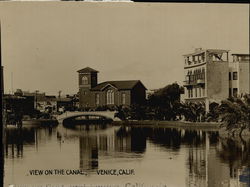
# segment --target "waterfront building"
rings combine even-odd
[[[21,89],[17,89],[15,93],[14,94],[15,96],[28,97],[32,97],[34,98],[34,102],[33,104],[35,109],[40,111],[41,112],[50,112],[54,111],[55,112],[57,108],[57,101],[56,96],[51,95],[47,95],[43,92],[35,91],[36,92],[22,91]]]
[[[233,62],[230,62],[229,65],[229,97],[240,97],[246,94],[249,94],[250,92],[250,65],[249,60],[250,55],[248,54],[232,54],[233,58]]]
[[[33,114],[35,109],[34,106],[34,97],[32,96],[22,96],[6,94],[3,97],[3,102],[5,106],[5,108],[8,113],[15,114],[29,115]]]
[[[219,102],[232,96],[240,96],[244,94],[249,94],[249,54],[233,54],[233,62],[229,62],[229,50],[211,49],[200,49],[196,49],[194,53],[184,55],[185,62],[184,69],[184,73],[185,77],[184,84],[185,89],[184,98],[184,102],[194,102],[204,104],[206,108],[206,111],[209,111],[209,105],[213,102]]]
[[[41,111],[42,112],[50,112],[54,111],[55,112],[57,108],[57,101],[56,96],[50,96],[46,95],[43,97],[38,97],[36,101],[36,106],[37,110]]]
[[[141,104],[145,102],[146,93],[146,89],[140,80],[135,80],[113,81],[109,81],[103,82],[98,84],[98,71],[88,67],[77,71],[79,75],[79,102],[80,108],[95,108],[101,106],[121,106],[119,105],[128,106],[132,104]]]

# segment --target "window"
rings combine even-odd
[[[205,88],[206,87],[202,88],[202,95],[205,96]]]
[[[95,94],[95,101],[96,105],[99,105],[100,103],[100,95],[99,94]]]
[[[229,80],[231,80],[231,72],[229,72]]]
[[[238,89],[237,88],[233,88],[233,97],[237,97],[238,91]]]
[[[126,104],[126,94],[124,93],[122,93],[122,103],[123,105]]]
[[[107,95],[107,104],[114,104],[114,91],[112,90],[108,90],[107,93],[106,97]]]
[[[82,84],[84,84],[84,85],[88,84],[88,78],[85,76],[83,76],[82,79]]]
[[[193,88],[195,89],[195,97],[197,97],[197,88]]]
[[[193,82],[194,78],[194,76],[192,75],[190,75],[190,82]]]
[[[237,80],[238,78],[237,72],[233,72],[233,80]]]
[[[233,89],[229,88],[229,97],[232,97],[232,90]]]
[[[205,59],[205,53],[202,53],[202,60],[204,63]]]
[[[193,96],[193,89],[188,89],[188,98],[192,98]]]
[[[188,98],[190,98],[191,97],[190,90],[189,88],[188,90]]]

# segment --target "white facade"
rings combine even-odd
[[[230,62],[229,65],[229,97],[233,96],[237,96],[240,97],[246,94],[249,94],[250,92],[250,69],[249,54],[232,54],[233,58],[233,62]]]
[[[205,105],[207,112],[209,109],[209,104],[213,102],[219,102],[230,97],[239,97],[250,93],[250,71],[249,54],[232,54],[233,58],[233,62],[229,62],[228,50],[210,49],[202,50],[204,49],[198,49],[193,53],[185,55],[184,56],[185,61],[184,72],[185,79],[184,83],[185,93],[183,97],[185,102],[192,102],[201,103]]]
[[[229,89],[228,78],[229,69],[228,68],[228,50],[210,49],[202,50],[204,49],[198,49],[193,53],[184,55],[185,62],[184,71],[185,75],[184,88],[185,88],[184,101],[189,102],[193,102],[200,103],[205,105],[207,112],[209,109],[209,104],[212,102],[218,102],[228,96]]]

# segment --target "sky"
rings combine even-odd
[[[37,90],[51,94],[57,95],[59,90],[64,94],[75,94],[78,90],[78,77],[77,70],[88,67],[98,70],[98,82],[113,80],[141,80],[147,89],[157,89],[175,82],[181,85],[184,79],[184,62],[183,55],[194,52],[195,48],[214,49],[228,49],[232,53],[249,53],[249,6],[245,4],[208,4],[142,3],[99,3],[77,2],[0,2],[0,15],[2,32],[2,64],[4,68],[4,85],[5,93],[10,93],[18,88],[30,92]]]

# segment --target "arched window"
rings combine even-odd
[[[106,98],[107,96],[107,104],[114,104],[114,91],[112,90],[108,90],[107,93]]]
[[[87,83],[88,85],[88,80],[87,76],[83,76],[82,79],[82,84],[86,85]]]
[[[98,93],[94,95],[96,96],[95,97],[96,105],[99,105],[100,103],[100,95]]]

